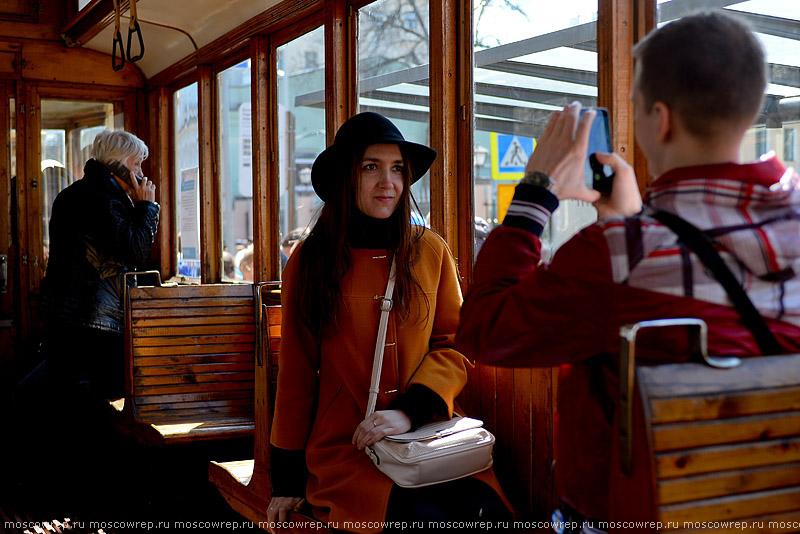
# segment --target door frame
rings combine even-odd
[[[115,87],[73,84],[57,84],[42,82],[29,83],[19,82],[17,94],[26,111],[25,115],[18,114],[17,124],[18,138],[17,178],[18,196],[19,246],[18,269],[20,280],[20,327],[22,337],[26,339],[34,332],[40,329],[38,311],[40,288],[45,272],[39,256],[43,248],[43,232],[41,215],[41,201],[42,189],[39,185],[41,178],[41,100],[54,100],[108,102],[114,104],[115,116],[118,110],[124,113],[122,123],[115,121],[115,125],[137,135],[138,115],[136,89]],[[19,135],[20,130],[24,131],[24,138]]]

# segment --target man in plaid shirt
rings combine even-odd
[[[474,280],[464,304],[456,345],[470,358],[498,366],[560,366],[556,418],[556,487],[572,519],[608,520],[608,492],[615,396],[618,390],[619,326],[645,320],[694,316],[708,322],[710,353],[746,356],[760,353],[757,344],[724,290],[674,233],[650,216],[655,210],[676,214],[705,232],[747,293],[785,352],[800,351],[800,179],[770,154],[754,164],[739,164],[739,150],[745,133],[759,113],[766,84],[764,52],[755,36],[746,26],[720,11],[689,16],[654,31],[633,49],[636,62],[633,99],[636,136],[654,178],[642,203],[632,168],[616,154],[598,154],[598,160],[616,170],[611,194],[603,195],[586,187],[583,176],[592,111],[579,118],[579,103],[555,113],[534,151],[502,226],[492,232],[483,245],[475,267]],[[593,202],[599,214],[598,222],[584,229],[558,250],[550,264],[541,263],[541,232],[562,198]],[[682,331],[645,330],[637,341],[637,358],[651,363],[686,360],[689,337]]]

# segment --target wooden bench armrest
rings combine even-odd
[[[675,318],[657,320],[643,321],[630,325],[620,327],[620,389],[618,403],[620,432],[619,439],[620,463],[624,474],[629,475],[631,471],[633,434],[632,436],[635,369],[636,336],[642,329],[660,328],[689,327],[696,335],[693,340],[692,351],[692,356],[697,357],[709,366],[722,369],[736,367],[741,364],[741,359],[734,357],[708,356],[707,336],[708,328],[704,320],[693,318]]]

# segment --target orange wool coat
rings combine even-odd
[[[305,496],[314,509],[314,516],[342,530],[346,521],[361,523],[360,528],[346,527],[358,532],[370,533],[382,530],[374,524],[384,519],[393,482],[376,468],[366,454],[350,443],[356,427],[364,419],[379,318],[379,297],[385,293],[391,257],[387,250],[352,249],[352,267],[342,282],[342,302],[339,308],[337,330],[324,336],[320,344],[303,324],[297,312],[298,252],[292,255],[283,273],[282,305],[283,320],[276,405],[271,438],[272,445],[289,450],[305,450],[306,462],[310,473]],[[427,229],[419,242],[421,256],[414,269],[430,304],[429,317],[425,320],[426,306],[420,299],[421,320],[416,317],[413,302],[411,319],[401,324],[394,311],[390,314],[377,410],[385,409],[393,398],[413,384],[423,385],[440,395],[452,413],[454,399],[466,384],[468,360],[453,348],[462,298],[453,257],[442,239]],[[502,494],[493,472],[489,470],[476,476]]]

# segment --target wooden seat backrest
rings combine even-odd
[[[800,355],[745,358],[737,368],[717,369],[698,363],[690,363],[636,367],[636,379],[639,393],[634,412],[633,470],[628,478],[619,471],[620,461],[616,456],[612,487],[612,520],[631,520],[634,507],[647,510],[646,514],[637,518],[660,522],[662,527],[649,530],[693,530],[713,526],[722,529],[722,521],[742,521],[750,528],[768,527],[771,520],[790,527],[768,531],[800,532]]]
[[[148,422],[171,422],[201,418],[226,419],[253,419],[256,334],[253,285],[218,284],[212,285],[165,287],[134,287],[128,291],[128,333],[126,341],[126,405],[131,399],[136,420]]]

